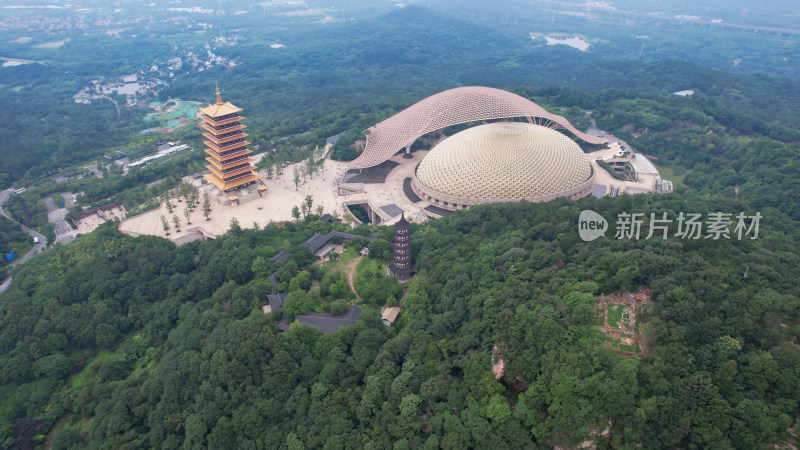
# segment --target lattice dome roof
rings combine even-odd
[[[578,145],[566,136],[556,131],[542,126],[526,123],[494,123],[474,127],[455,134],[438,144],[421,162],[416,173],[418,180],[431,189],[454,196],[489,199],[527,198],[556,193],[576,187],[591,177],[591,165]]]
[[[521,96],[499,89],[477,86],[469,86],[451,89],[437,93],[418,102],[389,118],[369,128],[366,140],[366,148],[360,156],[347,165],[351,168],[366,168],[375,166],[387,160],[402,148],[412,143],[418,138],[426,134],[453,125],[484,120],[521,117],[537,118],[552,123],[552,127],[564,128],[583,141],[593,144],[603,144],[608,142],[606,138],[588,135],[575,129],[565,118],[548,112],[541,106]]]

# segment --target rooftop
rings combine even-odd
[[[381,316],[382,320],[388,321],[390,324],[395,322],[397,318],[401,311],[400,307],[386,307],[382,309],[382,314]]]
[[[199,108],[200,112],[211,117],[219,117],[240,112],[242,109],[237,107],[229,102],[223,102],[221,98],[220,92],[217,86],[216,92],[217,98],[217,102],[208,106],[203,108]]]
[[[512,122],[481,125],[460,132],[439,143],[422,161],[417,170],[417,178],[423,184],[433,190],[453,196],[483,199],[502,199],[529,198],[558,193],[575,187],[587,181],[592,175],[591,165],[579,146],[564,134],[543,126],[526,123]]]
[[[303,315],[296,315],[295,320],[301,323],[318,328],[323,333],[330,334],[336,332],[340,327],[355,325],[362,312],[362,308],[356,305],[351,305],[345,314],[340,316],[336,316],[329,313],[321,313],[313,312]],[[283,331],[287,330],[289,325],[284,318],[277,326]]]
[[[348,240],[358,238],[363,238],[370,242],[375,238],[373,237],[368,237],[336,231],[332,231],[325,235],[318,233],[314,233],[308,240],[298,245],[307,247],[312,253],[316,253],[320,249],[324,247],[329,241],[335,237],[339,237]]]
[[[291,253],[287,251],[284,250],[279,252],[270,259],[272,261],[278,261],[282,263],[285,263],[291,255]]]

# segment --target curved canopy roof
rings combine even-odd
[[[395,115],[375,125],[368,130],[366,147],[362,154],[349,164],[349,168],[366,168],[375,166],[387,160],[402,148],[412,143],[418,138],[428,133],[453,125],[476,121],[518,117],[534,117],[544,119],[554,127],[567,129],[573,134],[584,141],[593,144],[602,144],[608,141],[604,138],[588,135],[577,130],[565,118],[550,113],[536,103],[510,92],[488,87],[472,86],[455,88],[435,94],[409,107]]]
[[[420,163],[416,173],[418,180],[429,188],[452,196],[482,199],[530,198],[555,194],[572,189],[588,180],[592,174],[591,165],[578,145],[568,137],[554,130],[542,126],[525,123],[494,123],[473,127],[455,134],[438,144]]]

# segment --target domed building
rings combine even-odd
[[[527,200],[533,202],[549,201],[559,197],[579,198],[588,195],[592,189],[594,174],[591,164],[579,146],[572,140],[563,134],[550,128],[530,123],[514,122],[499,122],[474,127],[460,132],[439,143],[419,164],[412,179],[411,188],[418,196],[439,207],[450,210],[462,209],[481,203]]]

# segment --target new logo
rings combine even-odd
[[[580,237],[583,241],[588,242],[605,235],[605,234],[608,229],[608,223],[604,217],[593,211],[589,210],[583,210],[580,214],[578,222],[578,229]]]

